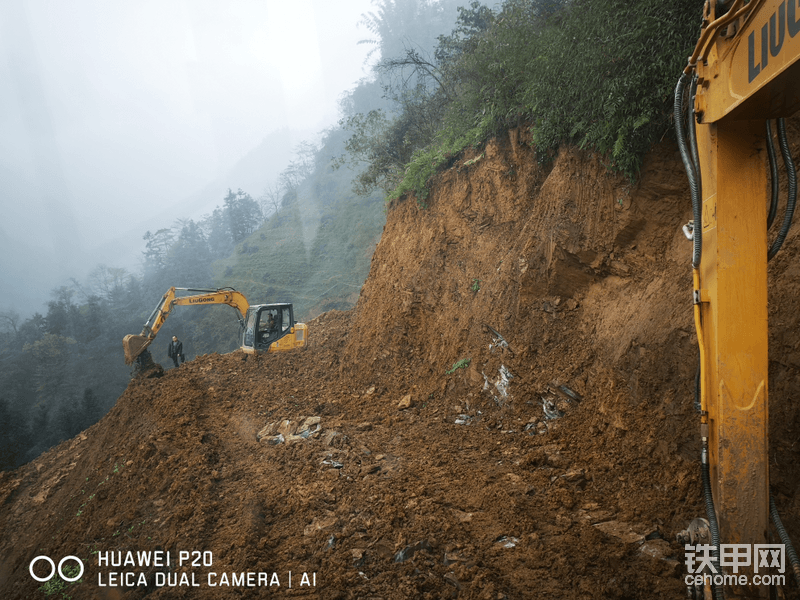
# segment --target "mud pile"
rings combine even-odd
[[[0,588],[5,598],[42,598],[50,589],[30,578],[29,563],[37,556],[78,556],[86,566],[82,581],[59,590],[74,598],[255,598],[267,595],[327,598],[683,598],[683,553],[674,535],[702,512],[693,386],[697,354],[691,311],[690,246],[679,229],[689,219],[688,188],[675,148],[666,144],[653,150],[637,185],[607,173],[600,158],[566,149],[547,167],[538,166],[524,136],[515,131],[438,177],[425,208],[411,199],[393,206],[355,310],[326,313],[309,323],[310,347],[293,353],[258,357],[206,355],[158,377],[137,377],[103,421],[14,472],[0,474]],[[799,390],[797,236],[790,233],[785,249],[771,265],[771,461],[773,489],[791,535],[798,536],[798,411],[791,402]],[[50,565],[40,559],[33,572],[46,578]]]

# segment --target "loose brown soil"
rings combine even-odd
[[[33,557],[78,555],[87,566],[82,582],[63,590],[74,599],[319,597],[324,598],[685,598],[683,552],[674,535],[702,512],[699,476],[698,420],[692,404],[697,352],[691,312],[690,246],[679,230],[690,217],[686,179],[674,146],[665,143],[651,152],[637,185],[608,173],[599,157],[564,149],[549,166],[538,165],[523,134],[515,130],[479,155],[465,157],[437,180],[424,208],[412,199],[393,205],[357,306],[351,312],[329,312],[309,322],[310,346],[291,353],[258,357],[206,355],[158,377],[136,377],[104,420],[17,470],[0,474],[0,592],[5,599],[46,597],[27,570]],[[791,534],[800,535],[798,411],[793,401],[800,390],[798,236],[790,233],[785,249],[771,264],[771,484]],[[170,566],[98,566],[104,552],[170,551]],[[276,573],[281,587],[212,586],[231,574]],[[210,551],[212,566],[178,565],[179,551]],[[116,571],[141,573],[147,585],[108,587]],[[178,577],[189,585],[156,586],[157,577]],[[45,577],[49,567],[41,560],[35,571]],[[304,572],[316,586],[301,586]]]

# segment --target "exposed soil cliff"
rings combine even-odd
[[[309,323],[311,346],[299,352],[253,358],[239,353],[203,356],[159,377],[135,379],[103,421],[18,470],[0,475],[0,590],[6,598],[44,597],[27,570],[33,557],[78,555],[87,567],[82,581],[64,590],[74,598],[247,598],[300,595],[323,598],[682,598],[683,553],[674,536],[701,512],[696,416],[692,404],[697,352],[691,312],[690,246],[679,229],[689,219],[688,188],[675,148],[665,144],[652,151],[637,185],[607,173],[599,157],[564,149],[547,168],[538,164],[521,133],[512,132],[438,177],[425,208],[410,199],[393,206],[355,310],[326,313]],[[797,236],[793,234],[771,268],[771,482],[791,534],[799,534],[798,411],[791,401],[799,391]],[[169,565],[140,566],[136,552],[170,551]],[[210,552],[205,564],[179,564],[180,551]],[[133,572],[132,587],[109,586],[117,572]],[[129,550],[137,564],[117,567],[99,561],[125,559]],[[273,586],[247,587],[247,572]],[[40,560],[34,572],[46,577],[50,565]]]

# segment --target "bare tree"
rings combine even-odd
[[[278,212],[281,205],[281,199],[284,193],[283,188],[276,182],[275,182],[266,186],[261,196],[258,200],[265,220],[270,216]]]
[[[279,184],[288,191],[296,191],[300,184],[312,174],[315,167],[316,155],[319,150],[318,145],[308,141],[304,141],[294,148],[294,152],[296,156],[295,160],[291,161],[289,165],[279,176]]]
[[[389,88],[399,87],[399,94],[396,90],[394,94],[399,99],[404,91],[420,82],[427,88],[431,88],[427,79],[432,79],[444,97],[447,102],[451,101],[452,95],[448,87],[444,82],[444,75],[436,64],[431,60],[423,56],[423,51],[412,48],[404,48],[404,56],[382,60],[376,67],[377,72],[393,75],[400,81]],[[416,82],[412,83],[410,79],[416,75]]]
[[[0,311],[0,326],[7,331],[12,331],[16,335],[18,331],[18,327],[21,318],[18,312],[13,309],[8,309],[6,310]]]
[[[128,281],[130,275],[127,269],[118,267],[109,267],[104,264],[98,264],[90,273],[88,277],[88,282],[92,293],[108,300],[110,300],[124,288]]]

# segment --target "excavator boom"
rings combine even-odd
[[[123,348],[126,364],[130,365],[144,352],[154,339],[175,305],[182,305],[227,304],[236,308],[239,313],[240,324],[244,324],[244,318],[250,305],[244,295],[239,292],[229,288],[211,289],[199,289],[171,287],[163,296],[145,323],[141,333],[137,335],[126,335],[123,340]],[[176,292],[189,293],[192,295],[177,295]]]

